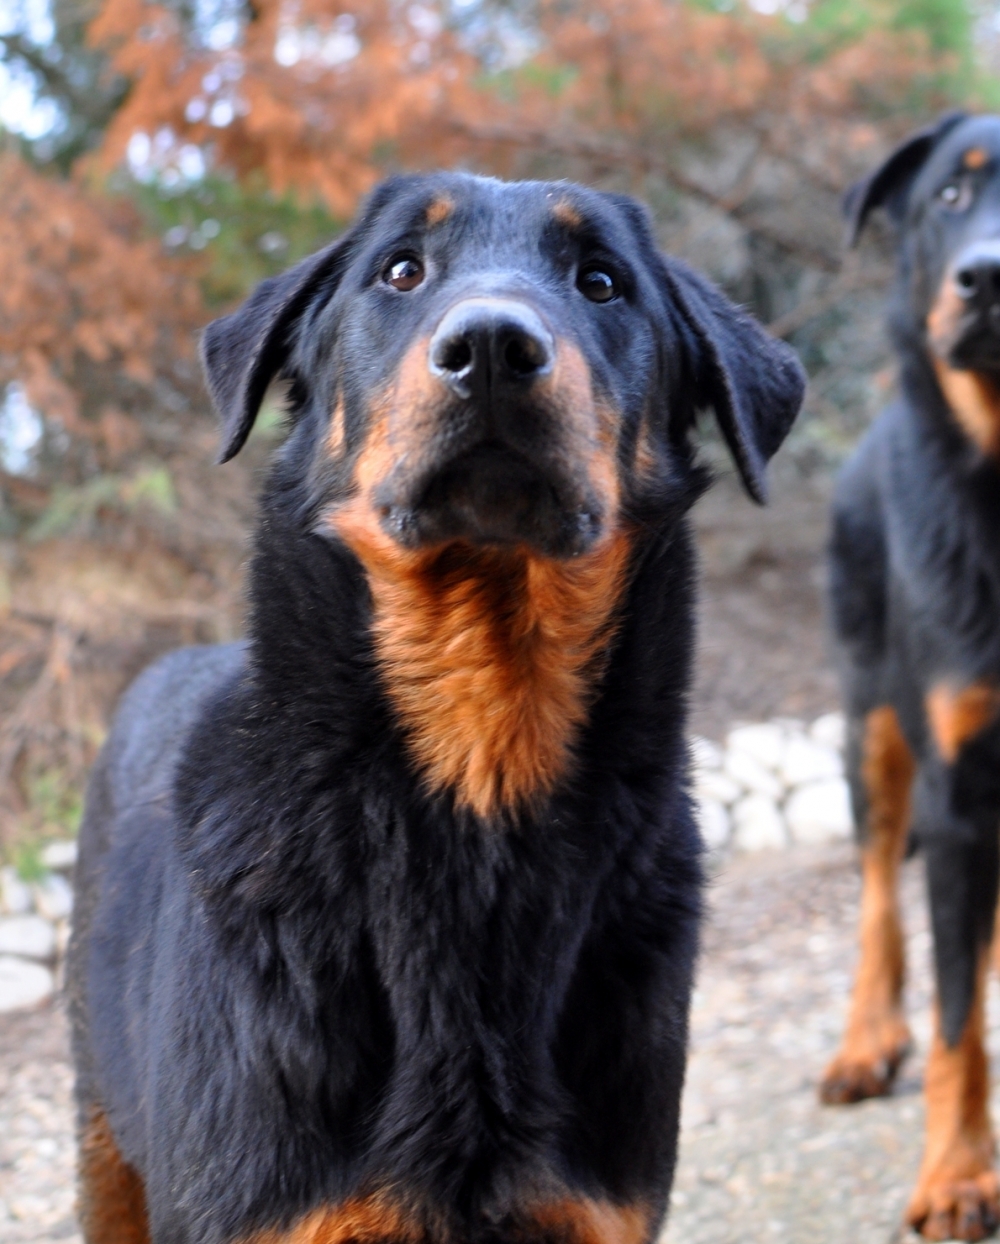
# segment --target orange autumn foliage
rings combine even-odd
[[[385,0],[363,0],[346,20],[340,6],[319,0],[299,0],[294,4],[263,0],[238,47],[221,52],[195,48],[173,11],[138,0],[108,0],[91,29],[92,40],[113,49],[113,68],[135,81],[134,89],[109,129],[101,156],[108,166],[121,159],[131,135],[138,130],[153,133],[166,126],[186,141],[211,145],[216,165],[244,174],[263,172],[268,185],[280,194],[291,188],[322,196],[334,211],[345,216],[379,175],[377,151],[391,147],[410,160],[419,147],[425,162],[449,162],[449,119],[457,112],[473,120],[487,104],[470,86],[478,67],[453,36],[438,28],[432,9],[420,9],[429,39],[420,37],[420,18]],[[222,127],[211,124],[211,106],[221,104],[232,109],[232,120]],[[214,76],[218,84],[206,91],[204,82]]]
[[[243,175],[262,172],[271,188],[321,196],[336,214],[347,215],[379,175],[393,169],[464,162],[485,171],[516,172],[518,154],[586,156],[596,167],[670,165],[677,140],[707,140],[717,129],[741,126],[767,149],[788,151],[814,142],[819,121],[833,130],[819,139],[815,166],[836,177],[828,156],[875,142],[878,135],[862,114],[898,110],[917,78],[930,76],[941,64],[918,35],[873,30],[833,54],[811,59],[791,52],[776,20],[743,8],[720,14],[680,0],[541,0],[531,52],[514,68],[486,75],[468,38],[448,26],[447,6],[433,1],[404,7],[387,0],[358,0],[345,15],[339,0],[258,0],[240,38],[220,52],[199,44],[173,9],[136,0],[105,0],[89,37],[110,52],[112,67],[134,86],[108,130],[100,157],[107,168],[121,160],[133,133],[169,130],[176,140],[209,147],[217,165]]]
[[[117,375],[137,398],[193,354],[193,329],[203,315],[197,286],[183,265],[165,263],[159,241],[141,237],[137,215],[124,201],[99,198],[80,184],[44,176],[11,152],[0,156],[0,392],[12,380],[23,384],[30,401],[72,436],[97,437],[101,420],[108,437],[122,436],[120,414],[95,408],[95,385],[84,386],[82,372]]]

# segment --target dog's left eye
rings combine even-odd
[[[615,299],[619,293],[618,285],[613,276],[600,267],[593,266],[581,269],[577,277],[577,287],[583,295],[591,301],[597,303],[606,303]]]
[[[383,272],[383,280],[396,289],[405,292],[412,290],[422,283],[425,273],[424,265],[413,256],[401,256],[393,259]]]
[[[967,179],[962,179],[947,183],[938,193],[939,199],[950,209],[954,211],[964,211],[970,206],[973,196],[972,187]]]

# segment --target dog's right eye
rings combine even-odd
[[[383,278],[384,282],[403,292],[407,292],[417,287],[424,280],[425,270],[423,264],[412,255],[394,257],[383,271]]]
[[[619,294],[618,286],[613,276],[601,266],[591,265],[581,269],[577,277],[577,287],[584,296],[589,300],[596,303],[605,303],[615,300]]]

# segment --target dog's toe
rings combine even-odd
[[[907,1221],[923,1238],[933,1241],[982,1241],[993,1235],[1000,1222],[1000,1192],[995,1172],[988,1171],[973,1179],[918,1186],[906,1214]]]
[[[899,1068],[909,1051],[909,1040],[895,1046],[888,1052],[872,1058],[853,1058],[841,1054],[832,1061],[821,1080],[819,1095],[822,1103],[833,1105],[852,1104],[869,1098],[883,1096],[890,1093]]]

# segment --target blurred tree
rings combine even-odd
[[[128,79],[110,72],[107,53],[88,41],[88,28],[99,10],[99,0],[51,0],[42,19],[28,0],[0,7],[0,60],[13,77],[29,84],[35,111],[44,117],[42,131],[24,142],[25,153],[39,164],[52,164],[65,174],[80,155],[98,145],[112,116],[122,104],[128,88]]]

